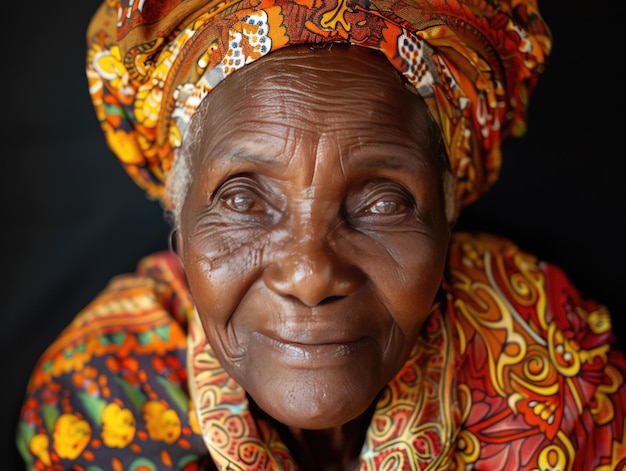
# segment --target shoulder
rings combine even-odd
[[[446,277],[447,313],[455,333],[459,360],[459,382],[467,397],[464,437],[466,443],[476,443],[481,450],[481,459],[491,469],[540,469],[549,455],[556,469],[594,469],[626,460],[626,389],[624,377],[626,362],[611,329],[611,317],[605,306],[593,300],[582,298],[561,269],[530,254],[510,240],[493,235],[460,233],[453,237],[449,257],[449,270]]]
[[[497,317],[509,318],[508,330],[526,327],[528,335],[542,343],[547,335],[552,335],[557,330],[566,330],[570,336],[577,332],[583,332],[594,339],[588,342],[605,344],[615,342],[611,324],[611,315],[606,307],[596,300],[583,298],[564,272],[557,266],[538,258],[517,245],[509,239],[489,234],[456,233],[453,237],[450,249],[446,283],[462,310],[466,319],[479,318],[487,312],[498,313]]]
[[[135,273],[115,277],[108,285],[67,327],[41,357],[31,376],[18,426],[18,446],[26,462],[38,469],[48,466],[72,466],[108,463],[112,468],[142,465],[162,469],[184,469],[187,463],[197,463],[206,452],[188,395],[186,364],[186,319],[193,308],[177,258],[171,253],[159,253],[140,260]]]
[[[130,352],[147,353],[151,351],[162,351],[184,346],[185,340],[186,317],[192,306],[177,259],[171,253],[159,253],[142,258],[135,272],[114,277],[100,294],[82,310],[46,350],[39,361],[37,373],[48,372],[53,375],[72,369],[79,369],[81,361],[87,361],[94,356],[100,356],[108,352],[114,352],[120,357]],[[43,378],[33,377],[36,386],[39,380],[46,381],[47,375]]]

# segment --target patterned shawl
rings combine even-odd
[[[509,241],[494,236],[458,233],[451,240],[448,273],[439,296],[409,359],[380,395],[361,451],[358,471],[494,470],[521,471],[626,471],[626,361],[611,330],[611,318],[605,306],[581,297],[561,270],[526,253]],[[139,471],[176,470],[280,471],[301,469],[280,431],[256,412],[242,387],[223,369],[203,335],[180,264],[172,252],[145,257],[135,274],[116,277],[102,294],[85,308],[43,355],[33,373],[20,417],[18,443],[29,470]]]

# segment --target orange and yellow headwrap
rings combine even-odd
[[[163,198],[166,179],[191,117],[204,97],[222,80],[234,71],[274,50],[294,44],[340,42],[380,50],[399,72],[403,74],[425,100],[440,126],[457,186],[457,196],[462,206],[472,202],[497,179],[501,163],[500,143],[504,137],[521,135],[524,131],[528,96],[534,87],[551,48],[551,35],[537,8],[535,0],[136,0],[106,0],[94,16],[88,30],[88,55],[87,72],[90,93],[109,146],[119,158],[134,181],[154,197]]]

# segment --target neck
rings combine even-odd
[[[371,422],[377,401],[373,401],[366,411],[354,419],[344,424],[332,428],[316,430],[305,429],[287,426],[271,418],[255,404],[251,397],[248,397],[256,416],[262,417],[274,426],[293,456],[299,464],[302,471],[353,471],[358,468],[360,453],[364,443],[367,430]]]
[[[290,448],[304,471],[322,470],[327,471],[354,471],[358,466],[358,461],[367,428],[369,423],[364,414],[350,422],[334,428],[319,430],[312,430],[289,428],[292,441]]]

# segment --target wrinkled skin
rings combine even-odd
[[[395,70],[379,54],[369,49],[336,45],[330,48],[288,47],[250,64],[221,83],[201,105],[211,107],[202,122],[202,139],[193,146],[193,180],[181,212],[178,236],[179,252],[207,337],[224,367],[268,415],[293,429],[339,429],[362,415],[405,362],[440,286],[454,213],[453,205],[444,195],[442,156],[433,148],[437,131],[422,99],[402,81]]]

